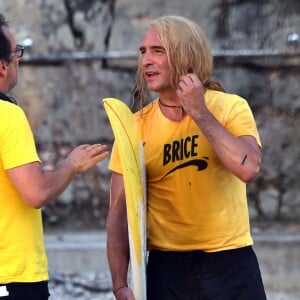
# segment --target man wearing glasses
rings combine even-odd
[[[81,145],[75,148],[54,171],[44,171],[37,153],[33,136],[29,123],[22,109],[6,94],[16,85],[18,76],[19,62],[23,54],[24,48],[16,43],[9,29],[4,17],[0,13],[0,300],[45,300],[49,298],[48,283],[47,259],[44,247],[41,211],[42,206],[62,193],[76,174],[84,172],[93,167],[97,163],[107,157],[108,153],[105,145]]]

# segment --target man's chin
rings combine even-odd
[[[152,92],[159,93],[159,89],[160,90],[158,86],[154,85],[155,84],[148,83],[147,86],[148,90]]]

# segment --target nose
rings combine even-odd
[[[152,65],[153,65],[153,56],[150,54],[152,53],[146,52],[142,55],[142,66],[145,67]]]

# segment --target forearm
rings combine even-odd
[[[108,154],[104,145],[81,145],[73,149],[66,159],[52,171],[43,170],[41,163],[36,161],[29,163],[7,170],[8,175],[24,201],[34,208],[39,208],[52,199],[56,198],[59,194],[63,192],[76,174],[84,172],[94,166],[98,162],[104,159]]]
[[[51,171],[42,171],[42,175],[40,181],[40,192],[43,197],[41,204],[41,206],[57,196],[63,192],[70,183],[76,174],[82,173],[95,166],[95,164],[104,159],[108,154],[106,150],[106,146],[99,144],[90,145],[86,144],[87,145],[81,145],[73,149],[69,155],[57,166],[55,170]]]
[[[257,176],[261,161],[261,152],[254,137],[247,135],[236,137],[234,136],[224,127],[219,122],[209,110],[206,105],[204,96],[205,90],[197,75],[192,72],[181,77],[176,92],[186,113],[194,120],[211,145],[222,164],[232,173],[245,182],[250,181]]]
[[[35,162],[29,163],[19,167],[8,170],[8,174],[16,188],[20,194],[22,198],[26,203],[35,208],[40,208],[49,201],[54,198],[58,196],[65,189],[72,179],[75,173],[68,163],[65,161],[53,171],[46,171],[42,169],[40,162]]]
[[[107,220],[107,254],[112,280],[113,286],[113,290],[115,291],[122,287],[127,286],[127,281],[129,258],[129,248],[128,235],[127,222],[120,223],[120,219],[111,220],[113,219],[109,213]]]
[[[72,168],[67,162],[68,161],[64,161],[59,165],[57,166],[55,170],[51,171],[46,170],[42,170],[38,187],[36,202],[37,202],[35,206],[41,207],[50,201],[58,197],[67,187],[71,182],[76,173]]]
[[[206,110],[194,118],[195,121],[212,146],[218,157],[224,166],[235,175],[245,182],[249,182],[257,175],[261,161],[261,155],[260,150],[256,143],[254,137],[247,136],[243,137],[235,137],[225,128],[217,120],[208,110]]]

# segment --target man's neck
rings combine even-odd
[[[0,93],[0,100],[7,101],[12,103],[17,104],[15,100],[16,99],[12,99],[14,98],[8,96],[5,94],[1,92]]]

